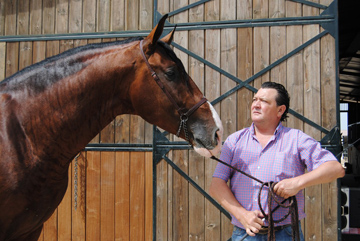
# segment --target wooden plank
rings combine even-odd
[[[290,104],[290,108],[299,113],[299,114],[303,114],[303,94],[298,94],[303,92],[303,69],[302,50],[296,54],[287,60],[286,64],[287,66],[287,84],[286,84],[288,92],[291,98]],[[302,44],[302,26],[286,26],[286,37],[287,53],[293,50],[298,47]],[[301,9],[297,3],[286,1],[286,13],[287,17],[292,17],[301,16]],[[293,128],[303,130],[303,122],[297,118],[290,115],[287,121],[287,126]]]
[[[46,42],[44,41],[35,41],[37,42],[33,42],[32,63],[34,63],[32,64],[37,63],[45,59],[46,57]]]
[[[270,35],[269,31],[269,27],[258,27],[254,28],[254,73],[257,73],[267,67],[270,63],[270,55],[269,48],[270,50],[269,39],[269,35]],[[261,76],[254,80],[254,88],[259,89],[262,83],[270,80],[269,70]]]
[[[257,19],[268,18],[269,16],[269,0],[253,0],[253,19]]]
[[[64,196],[62,200],[57,209],[58,211],[57,229],[58,233],[58,241],[66,241],[71,240],[71,233],[72,217],[71,213],[72,207],[72,169],[70,164],[68,173],[69,177],[68,182],[68,187]]]
[[[6,50],[6,66],[5,77],[8,77],[17,72],[19,67],[19,62],[18,64],[19,58],[19,42],[10,42],[12,43],[7,43]]]
[[[69,5],[68,0],[56,0],[56,33],[68,33],[69,27],[68,29],[69,21],[68,23],[69,17],[69,12],[68,14]]]
[[[15,0],[8,0],[10,1],[5,1],[4,12],[6,13],[5,16],[5,27],[4,25],[5,31],[5,35],[16,35],[17,33],[17,14],[16,16],[17,10],[17,1]]]
[[[2,81],[5,77],[6,61],[6,43],[4,42],[0,42],[0,81]]]
[[[115,168],[115,240],[130,240],[130,221],[129,223],[130,217],[130,152],[115,152],[116,159]]]
[[[83,32],[95,32],[96,30],[96,0],[86,0],[88,1],[83,1],[83,24],[82,29],[83,27]]]
[[[5,35],[5,0],[0,0],[0,35]]]
[[[213,206],[210,202],[206,200],[205,203],[205,223],[206,227],[205,236],[205,240],[212,241],[212,240],[216,241],[220,240],[220,213],[218,209]],[[220,35],[221,37],[220,30],[214,30],[205,30],[205,58],[209,61],[217,66],[220,66],[220,42],[221,44]],[[219,82],[220,78],[220,73],[207,66],[205,68],[205,95],[210,101],[221,95],[220,94]],[[216,165],[216,163],[212,161],[205,161],[205,190],[209,190],[209,188]],[[220,105],[215,105],[214,107],[219,114],[220,112]]]
[[[153,3],[152,1],[144,0],[140,0],[139,7],[140,8],[139,10],[140,14],[139,30],[148,30],[152,29],[153,23]]]
[[[45,34],[51,34],[55,33],[55,9],[56,3],[55,5],[55,0],[43,0],[43,20],[42,24],[43,28],[42,33]]]
[[[205,21],[216,21],[220,19],[220,10],[219,12],[220,6],[220,0],[212,0],[214,1],[209,1],[205,3]]]
[[[69,4],[69,33],[81,33],[82,31],[82,14],[83,2],[81,1],[70,1]]]
[[[138,30],[139,26],[139,2],[137,1],[130,0],[126,0],[125,4],[126,12],[126,20],[125,22],[126,30]]]
[[[238,73],[238,77],[243,81],[244,81],[253,75],[253,28],[239,28],[237,31],[238,36],[237,47],[237,53],[238,67],[237,65]],[[252,101],[253,96],[253,92],[248,89],[243,87],[237,93],[238,98],[237,101],[237,114],[238,112],[237,121],[237,130],[250,126],[252,122],[251,117],[251,112],[250,108]],[[226,138],[224,135],[224,139]],[[249,84],[252,85],[252,83]]]
[[[270,63],[273,63],[282,57],[286,55],[286,27],[282,26],[276,26],[274,27],[270,27]],[[273,82],[281,83],[282,84],[286,87],[286,61],[283,62],[277,66],[271,69],[270,74],[270,80]]]
[[[29,10],[30,4],[29,6],[29,1],[18,1],[17,24],[17,34],[20,35],[25,35],[29,34],[29,14],[30,16]]]
[[[45,59],[46,49],[46,42],[44,41],[35,41],[37,42],[32,42],[32,60],[30,62],[34,63],[33,64],[41,61]]]
[[[110,30],[110,16],[111,18],[110,11],[110,0],[98,0],[97,5],[97,31],[100,32],[105,32]]]
[[[114,240],[115,231],[115,227],[114,223],[115,217],[114,215],[115,211],[115,189],[114,191],[115,173],[114,171],[115,167],[115,152],[100,152],[101,163],[101,167],[100,165],[101,171],[101,193],[100,204],[101,202],[100,211],[100,228],[101,240]]]
[[[54,213],[52,215],[44,224],[43,231],[42,230],[43,236],[43,240],[46,241],[57,241],[58,239],[57,235],[58,233],[58,228],[57,223],[58,217],[58,209],[56,209]]]
[[[205,210],[205,201],[204,196],[191,185],[190,184],[189,191],[189,241],[205,240],[205,214],[204,216]],[[204,168],[206,160],[194,151],[189,151],[189,177],[197,183],[201,188],[205,189],[205,181]]]
[[[100,210],[101,200],[100,177],[100,152],[87,151],[86,156],[87,161],[86,178],[86,241],[97,241],[101,240],[100,235]]]
[[[189,187],[188,182],[177,172],[173,171],[173,177],[172,183],[173,195],[172,212],[173,218],[172,225],[173,235],[172,240],[187,240],[189,236],[189,212],[188,214],[189,206],[189,195],[188,197]],[[188,168],[188,151],[182,150],[173,151],[172,160],[181,170],[187,174],[189,173]]]
[[[26,67],[32,64],[32,42],[20,42],[19,65],[19,70],[21,70]]]
[[[30,24],[29,22],[30,27],[29,34],[34,35],[40,35],[42,32],[42,11],[43,9],[42,0],[30,0]]]
[[[151,241],[153,237],[153,163],[152,152],[146,152],[145,155],[145,213],[144,211],[145,219],[145,236],[144,240],[147,241]]]
[[[116,1],[111,1],[111,31],[120,31],[125,30],[125,13],[126,15],[125,6],[125,0],[118,0]]]
[[[286,0],[269,0],[269,17],[272,18],[281,18],[285,17],[285,4]]]
[[[270,47],[269,42],[269,27],[255,27],[254,30],[254,74],[259,72],[269,65],[270,61],[269,51]],[[269,18],[269,5],[268,0],[253,0],[253,18],[256,19]],[[262,83],[270,80],[269,72],[267,72],[260,77],[254,80],[254,88],[259,89]]]
[[[145,154],[141,152],[131,152],[130,155],[130,216],[130,240],[144,240],[145,234],[145,218],[144,214],[145,208],[145,163],[144,165]]]
[[[168,203],[168,191],[167,193],[168,188],[167,183],[168,185],[168,164],[163,160],[157,164],[156,169],[156,181],[157,185],[156,190],[156,240],[168,240]]]

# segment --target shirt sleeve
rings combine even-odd
[[[233,157],[233,147],[234,149],[236,142],[235,144],[234,138],[235,140],[236,133],[234,133],[227,138],[221,150],[220,158],[219,159],[231,165],[231,164]],[[230,179],[232,174],[232,170],[224,164],[218,163],[216,167],[214,172],[213,177],[221,178],[222,179],[226,182]]]
[[[322,148],[320,142],[317,141],[311,137],[306,134],[299,131],[299,136],[298,140],[299,152],[301,160],[305,163],[306,166],[308,171],[311,171],[315,169],[322,164],[328,161],[330,161],[337,160],[335,156],[329,151]]]

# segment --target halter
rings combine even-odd
[[[175,135],[179,137],[182,127],[184,130],[186,140],[189,141],[187,126],[187,122],[190,116],[202,105],[208,100],[204,97],[196,104],[186,112],[185,113],[184,108],[180,108],[170,93],[165,87],[156,73],[152,68],[149,63],[144,53],[143,48],[143,41],[145,40],[141,40],[140,44],[140,48],[142,56],[147,66],[150,71],[152,76],[156,82],[162,90],[166,95],[177,111],[179,113],[180,117],[180,124],[177,133]]]

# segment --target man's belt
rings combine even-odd
[[[268,226],[264,226],[259,230],[258,234],[263,234],[261,235],[268,234],[269,228]],[[275,233],[277,231],[278,231],[282,230],[292,225],[290,224],[286,224],[288,225],[276,226],[274,228]]]

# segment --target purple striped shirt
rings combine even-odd
[[[227,138],[221,151],[220,159],[229,164],[251,175],[264,182],[278,182],[283,179],[290,178],[304,174],[306,168],[309,172],[315,169],[324,162],[336,160],[335,156],[330,152],[322,148],[319,142],[299,130],[285,127],[280,123],[276,130],[274,135],[269,141],[265,148],[262,148],[255,135],[253,123],[249,128],[243,129],[232,134]],[[230,188],[241,205],[247,210],[260,210],[258,204],[258,195],[261,184],[254,180],[219,163],[216,168],[213,177],[220,178],[227,182],[230,178]],[[298,203],[299,215],[299,219],[305,218],[304,205],[304,196],[301,190],[296,196]],[[268,193],[268,188],[264,186],[261,197],[261,203],[265,212],[268,213],[267,197]],[[273,215],[274,221],[282,218],[289,210],[285,208],[279,208]],[[292,223],[290,216],[280,223],[275,224],[275,226]],[[243,229],[242,224],[233,217],[231,223]],[[273,202],[272,209],[278,205]]]

